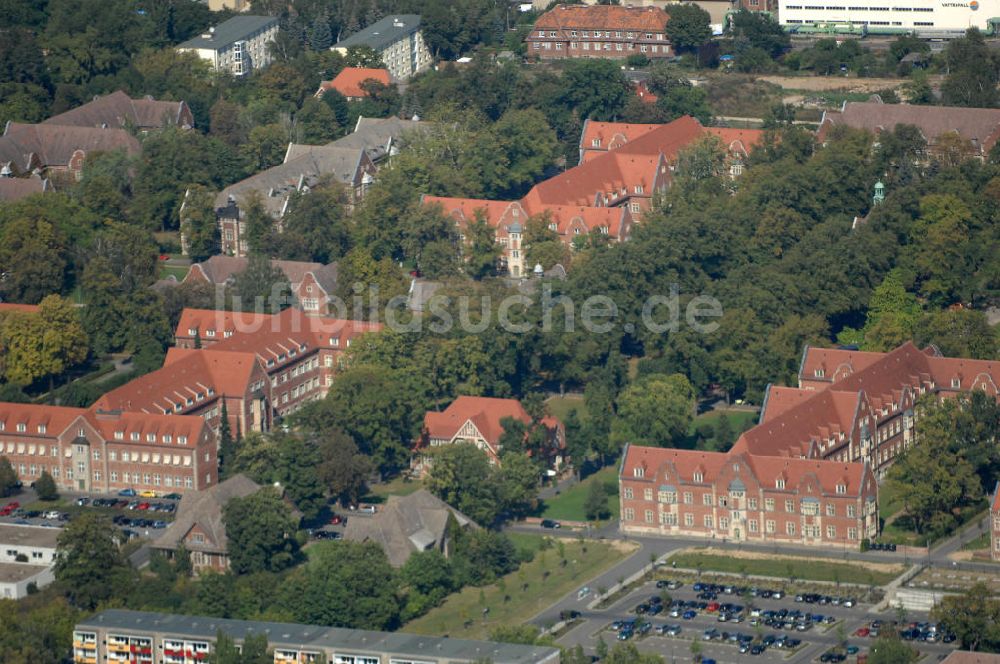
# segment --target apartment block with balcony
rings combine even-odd
[[[424,40],[421,30],[421,16],[408,14],[388,16],[357,32],[332,46],[331,49],[346,55],[349,48],[359,46],[368,46],[379,54],[385,67],[389,72],[394,80],[403,81],[430,67],[433,60]]]
[[[246,76],[269,65],[272,59],[269,49],[270,43],[274,41],[279,29],[279,20],[274,17],[265,16],[237,15],[176,47],[179,52],[192,52],[210,63],[214,70],[228,73],[236,77]]]
[[[109,609],[87,618],[76,625],[73,634],[73,664],[95,664],[99,662],[134,662],[142,664],[198,664],[209,659],[219,632],[227,633],[240,648],[246,636],[265,633],[276,664],[305,664],[320,660],[340,664],[469,664],[486,660],[501,664],[558,664],[560,655],[557,648],[437,637],[415,637],[409,634],[380,632],[310,625],[238,620]]]

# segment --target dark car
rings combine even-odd
[[[124,497],[135,497],[138,493],[132,488],[127,488],[119,491],[117,495]]]
[[[578,619],[581,615],[580,611],[572,610],[564,610],[559,613],[560,620],[564,621],[568,621]]]
[[[561,528],[561,524],[557,521],[549,519],[543,519],[540,524],[542,528],[549,529],[556,529]]]
[[[180,500],[182,496],[178,493],[170,493],[163,496],[164,499],[173,500]]]

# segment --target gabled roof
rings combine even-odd
[[[364,150],[339,146],[334,143],[321,146],[289,145],[284,162],[231,185],[222,190],[215,198],[215,207],[225,207],[231,197],[239,203],[251,192],[257,192],[261,197],[265,208],[275,217],[279,217],[284,213],[289,195],[306,187],[316,186],[322,176],[332,176],[335,181],[351,186],[359,184],[363,168],[369,159]]]
[[[107,412],[91,408],[85,414],[85,418],[101,435],[106,441],[120,440],[127,441],[130,446],[143,445],[170,449],[176,452],[185,451],[190,453],[206,431],[207,425],[202,417],[193,416],[153,414],[115,411]],[[190,447],[183,447],[178,444],[180,437],[185,437]],[[138,439],[133,440],[133,434],[138,434]]]
[[[11,312],[30,313],[37,313],[40,309],[39,305],[12,303],[4,303],[0,302],[0,315]]]
[[[189,270],[188,276],[193,276],[192,272],[198,273],[211,283],[219,285],[226,284],[247,268],[250,260],[246,257],[240,257],[228,256],[219,254],[211,257],[205,261],[193,264]],[[281,270],[293,287],[301,282],[305,275],[323,267],[321,263],[298,261],[287,261],[271,259],[271,265]]]
[[[773,385],[769,385],[760,417],[760,422],[768,421],[816,394],[814,390]]]
[[[891,131],[899,124],[916,125],[928,142],[934,142],[942,133],[957,132],[964,138],[972,141],[976,149],[984,152],[988,151],[1000,136],[1000,109],[932,106],[901,104],[888,104],[873,102],[846,102],[840,112],[825,112],[820,134],[822,141],[828,126],[844,125],[873,132]]]
[[[322,265],[309,271],[313,276],[317,283],[328,296],[333,295],[336,288],[339,269],[337,262],[334,262],[327,265]]]
[[[186,113],[186,102],[158,101],[150,97],[139,99],[132,99],[124,92],[119,90],[102,97],[97,95],[92,101],[58,115],[48,118],[42,124],[68,125],[82,127],[107,128],[125,128],[130,126],[142,129],[160,128],[169,125],[180,125],[187,122],[191,113]]]
[[[48,192],[54,189],[47,178],[42,178],[36,174],[26,178],[4,177],[0,177],[0,201],[13,202],[34,194]]]
[[[607,5],[560,5],[541,15],[534,25],[535,29],[562,30],[579,28],[588,29],[596,28],[616,30],[645,31],[663,32],[670,16],[663,10],[655,7],[631,7]]]
[[[660,154],[656,151],[645,152],[627,151],[632,144],[637,143],[651,134],[647,134],[617,150],[600,155],[534,186],[524,198],[525,204],[533,208],[550,205],[593,206],[611,206],[633,194],[635,185],[643,187],[644,195],[651,196],[653,191],[660,162]]]
[[[747,452],[757,455],[804,457],[809,455],[811,442],[825,441],[843,432],[846,436],[851,433],[858,406],[859,398],[857,392],[828,389],[814,394],[808,399],[799,400],[781,412],[742,434],[732,449],[738,452]]]
[[[646,124],[611,122],[600,122],[587,119],[584,124],[579,146],[580,150],[608,150],[615,149],[636,138],[658,128],[660,124]],[[598,144],[594,145],[596,139]]]
[[[995,514],[1000,512],[1000,481],[998,481],[994,490],[993,496],[991,500],[991,512]]]
[[[0,138],[0,162],[13,162],[24,170],[30,170],[30,156],[35,155],[44,166],[67,166],[76,150],[82,150],[87,153],[98,151],[106,152],[123,148],[130,156],[140,153],[140,143],[125,130],[112,128],[106,129],[48,124],[28,124],[8,122],[4,134]]]
[[[85,413],[85,409],[32,404],[0,402],[0,433],[5,434],[17,433],[18,425],[25,425],[23,435],[46,435],[51,437],[60,435],[72,422]],[[39,431],[39,426],[44,427],[44,433]]]
[[[471,420],[487,442],[495,448],[503,431],[500,421],[508,416],[528,424],[532,420],[518,400],[485,397],[459,396],[444,412],[429,411],[425,414],[424,425],[430,438],[451,440],[466,422]]]
[[[359,542],[370,541],[377,543],[384,549],[391,565],[401,567],[412,553],[441,547],[446,536],[449,518],[454,518],[460,528],[479,529],[478,525],[462,513],[436,497],[426,490],[422,489],[407,496],[391,496],[383,508],[369,517],[360,515],[351,517],[348,521],[344,535],[346,539]]]
[[[836,376],[844,377],[849,374],[866,368],[883,357],[885,353],[871,352],[834,348],[822,348],[807,346],[805,350],[799,372],[799,382],[824,380],[832,383]]]
[[[269,323],[272,318],[271,314],[222,310],[197,309],[185,308],[181,313],[176,329],[176,337],[188,337],[190,330],[197,330],[202,339],[220,340],[232,335],[238,331],[244,333],[257,331]]]
[[[761,144],[766,133],[764,130],[720,127],[705,127],[705,132],[719,137],[722,141],[726,148],[730,153],[737,152],[742,153],[745,157],[754,148]]]
[[[202,545],[192,541],[184,543],[188,550],[226,554],[228,542],[222,516],[225,505],[233,498],[244,498],[259,491],[262,487],[243,474],[238,474],[218,484],[201,491],[185,493],[180,501],[175,520],[152,545],[159,549],[176,549],[195,525],[206,534],[206,540]]]
[[[367,92],[361,87],[362,83],[372,80],[387,86],[391,83],[389,70],[382,68],[346,67],[340,71],[333,80],[320,82],[320,90],[335,90],[347,97],[355,98],[368,96]]]

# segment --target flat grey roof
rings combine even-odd
[[[61,528],[21,525],[0,524],[0,545],[7,546],[27,546],[43,548],[55,548],[59,534],[63,532]]]
[[[374,49],[379,50],[418,30],[420,26],[420,16],[411,14],[398,14],[388,16],[350,36],[334,45],[333,48],[347,48],[351,46],[367,45]]]
[[[202,49],[218,49],[226,47],[235,42],[247,38],[262,29],[278,24],[278,18],[266,16],[240,15],[229,19],[215,27],[212,37],[207,39],[200,35],[183,42],[177,48]],[[210,34],[207,27],[202,34]]]
[[[17,563],[0,563],[0,582],[5,583],[17,583],[30,578],[47,570],[49,567],[36,565]]]
[[[313,647],[319,649],[332,649],[340,653],[378,653],[392,656],[473,661],[488,657],[495,664],[539,664],[543,662],[555,664],[559,661],[559,650],[551,647],[532,646],[415,635],[296,624],[238,620],[114,609],[108,609],[77,624],[77,629],[107,629],[150,633],[154,632],[175,637],[214,640],[219,629],[239,641],[248,635],[266,633],[270,645],[281,647]]]

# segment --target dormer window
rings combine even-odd
[[[778,478],[776,481],[775,485],[777,489],[784,489],[785,487],[785,479],[783,478]]]
[[[548,226],[549,230],[553,231],[557,231],[558,227],[556,223],[550,223]]]
[[[42,434],[46,433],[47,429],[46,425],[44,424],[39,424],[37,427],[37,432],[41,434]]]
[[[180,403],[176,403],[175,405],[174,403],[174,411],[175,411],[179,412],[182,408],[182,406]]]
[[[961,387],[961,382],[960,378],[952,378],[951,381],[951,387],[956,389]]]
[[[186,445],[187,443],[187,437],[185,436],[178,436],[178,444],[182,445]]]
[[[602,141],[598,138],[594,138],[593,140],[592,138],[592,147],[600,147]]]
[[[836,485],[836,493],[839,494],[846,494],[847,490],[847,486],[846,485],[841,483]]]
[[[273,359],[268,359],[266,362],[266,366],[269,367],[273,367],[275,363]]]
[[[215,337],[216,333],[214,329],[208,329],[210,330],[206,330],[206,337]]]
[[[824,369],[818,368],[814,370],[814,376],[818,378],[822,378],[826,375]]]
[[[640,466],[641,467],[635,467],[633,471],[633,473],[634,477],[639,478],[643,478],[644,476],[644,468]]]
[[[147,443],[148,442],[152,443],[156,441],[156,435],[153,433],[148,433],[146,436]]]
[[[352,341],[349,337],[346,341],[346,346],[349,347],[351,346],[351,341]]]
[[[224,338],[228,338],[232,336],[233,334],[233,330],[225,330],[224,333]]]
[[[166,434],[162,436],[162,441],[165,443],[171,443],[172,441],[172,435],[168,434]]]
[[[335,338],[331,337],[330,340],[330,345],[333,347],[339,347],[339,338]]]
[[[641,185],[635,185],[634,188],[634,193],[637,194],[642,194],[643,192],[643,186]]]
[[[23,423],[18,423],[16,427],[17,431],[20,432],[25,432],[26,430],[26,425]]]
[[[189,328],[188,331],[189,336],[195,336],[199,333],[198,332],[197,328]]]
[[[306,344],[302,344],[298,347],[301,352],[305,352],[307,350],[307,346]]]
[[[698,471],[694,473],[693,478],[694,482],[699,483],[700,483],[704,481],[704,477],[703,472]]]
[[[187,398],[186,399],[186,404],[188,405],[192,405],[193,403],[193,399],[189,397]]]
[[[124,432],[122,431],[115,431],[114,434],[114,438],[117,440],[124,440]]]
[[[137,432],[132,432],[130,436],[131,440],[136,442],[140,440],[140,434]]]

